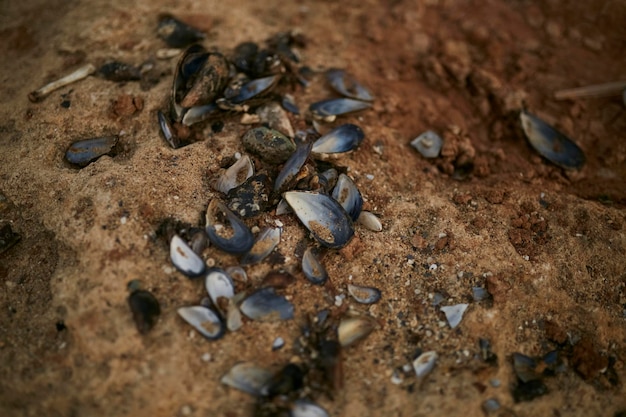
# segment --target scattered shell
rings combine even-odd
[[[294,131],[286,112],[277,102],[270,102],[261,106],[256,110],[256,114],[259,116],[262,123],[267,124],[270,128],[278,131],[289,137],[294,138]]]
[[[139,68],[132,65],[116,61],[103,64],[98,70],[97,74],[106,80],[118,82],[141,80],[141,73]]]
[[[221,383],[255,396],[261,396],[263,392],[263,388],[269,383],[273,375],[270,371],[260,367],[250,362],[241,362],[232,367],[221,379]]]
[[[244,42],[239,44],[235,47],[233,55],[231,60],[237,69],[245,73],[249,73],[253,72],[257,55],[259,51],[259,47],[256,43],[252,42]]]
[[[205,262],[188,246],[184,240],[177,235],[174,235],[170,242],[170,258],[173,265],[183,274],[190,278],[194,278],[203,275],[206,269]]]
[[[294,310],[294,306],[282,296],[276,294],[274,289],[270,287],[266,287],[258,290],[245,299],[240,306],[241,311],[249,318],[253,320],[266,321],[287,320],[293,318]]]
[[[289,363],[283,367],[280,371],[273,376],[272,379],[263,390],[265,395],[271,398],[281,395],[288,395],[303,388],[304,384],[304,378],[305,374],[301,367],[293,363]]]
[[[343,70],[339,69],[329,69],[326,73],[326,77],[333,89],[344,96],[358,100],[368,101],[372,101],[374,98],[368,89],[363,86],[350,75]]]
[[[324,184],[324,189],[329,191],[334,188],[338,179],[339,172],[334,168],[330,168],[319,174],[320,183]]]
[[[240,185],[254,174],[254,167],[250,158],[246,154],[238,160],[221,175],[220,176],[215,187],[222,193],[227,194],[232,189]]]
[[[18,234],[13,232],[10,224],[4,224],[0,229],[0,255],[6,251],[16,244],[22,237]]]
[[[281,232],[280,228],[267,227],[264,231],[260,233],[251,249],[241,260],[241,265],[246,265],[255,264],[260,262],[271,253],[280,242]]]
[[[310,401],[301,399],[296,401],[295,401],[292,409],[290,413],[290,417],[329,417],[328,413],[325,409],[318,405]]]
[[[157,32],[158,36],[166,42],[168,46],[175,48],[182,48],[201,40],[205,37],[204,33],[192,27],[168,14],[164,14],[160,16]]]
[[[282,337],[278,337],[273,341],[272,346],[272,351],[275,351],[280,349],[284,346],[285,342],[283,338]]]
[[[434,351],[429,351],[423,353],[413,361],[413,369],[414,369],[418,379],[420,379],[424,377],[431,372],[435,365],[438,358],[438,354]]]
[[[156,323],[161,312],[158,300],[149,291],[136,289],[128,296],[128,303],[132,313],[137,329],[140,333],[144,334],[151,330]]]
[[[225,271],[219,268],[212,268],[206,273],[205,283],[205,287],[214,306],[225,316],[226,314],[228,300],[233,298],[235,291],[234,283]]]
[[[332,192],[332,197],[338,202],[339,202],[354,222],[358,219],[362,209],[363,199],[356,185],[351,178],[344,174],[340,174],[336,184]]]
[[[476,302],[479,302],[489,298],[490,296],[489,292],[484,288],[480,287],[472,287],[473,300]]]
[[[353,298],[358,302],[364,304],[371,304],[375,303],[380,300],[381,296],[381,292],[379,289],[372,287],[360,286],[348,284],[348,291]]]
[[[276,85],[280,77],[279,75],[272,75],[272,76],[256,79],[246,83],[242,86],[237,95],[234,96],[227,99],[227,103],[232,104],[239,104],[268,92]]]
[[[226,272],[234,281],[242,283],[246,283],[248,280],[246,271],[240,266],[230,266],[225,269]]]
[[[375,328],[375,324],[373,320],[365,317],[350,317],[342,319],[337,330],[339,343],[343,347],[347,347],[352,345],[368,336]]]
[[[536,151],[551,162],[560,167],[566,169],[578,169],[582,168],[586,160],[583,151],[569,138],[536,116],[524,110],[520,113],[520,117],[523,130],[529,142]]]
[[[295,277],[287,271],[270,271],[263,279],[260,285],[262,287],[272,287],[278,289],[285,288],[295,282]]]
[[[358,218],[357,222],[365,227],[369,230],[379,232],[383,230],[382,224],[379,218],[374,214],[368,211],[362,210]]]
[[[198,228],[192,228],[189,232],[189,246],[197,255],[201,256],[204,251],[209,245],[208,238],[204,229]]]
[[[300,144],[291,156],[286,162],[276,179],[273,188],[275,193],[279,193],[287,189],[294,178],[295,178],[302,168],[309,156],[312,148],[312,143],[306,143]]]
[[[104,137],[100,137],[77,141],[70,145],[65,154],[65,159],[70,163],[82,167],[86,166],[104,155],[112,155],[115,153],[118,142],[118,136],[106,136]]]
[[[436,158],[439,156],[441,149],[443,145],[443,141],[441,137],[432,131],[426,131],[420,135],[411,142],[411,146],[415,148],[420,154],[426,158]]]
[[[233,213],[228,208],[225,204],[218,200],[214,199],[209,204],[206,215],[206,230],[209,240],[218,248],[226,252],[234,254],[242,254],[247,252],[251,249],[254,242],[254,236],[248,227]],[[229,223],[233,235],[229,238],[220,236],[217,231],[218,221],[218,212],[221,212]]]
[[[55,90],[62,88],[68,85],[83,79],[94,73],[96,71],[96,67],[92,64],[88,63],[69,74],[59,79],[49,83],[38,89],[28,94],[28,97],[31,102],[37,102],[42,100]]]
[[[236,331],[242,327],[243,323],[240,310],[238,306],[233,297],[228,300],[226,315],[226,326],[229,331]]]
[[[157,113],[160,129],[163,136],[167,143],[174,149],[181,147],[181,142],[174,132],[170,122],[164,114],[159,110]]]
[[[537,373],[537,364],[536,360],[528,356],[515,352],[513,355],[513,366],[516,374],[519,379],[523,382],[528,382],[533,380],[540,379],[541,375]]]
[[[277,205],[276,208],[275,214],[278,216],[285,214],[293,213],[291,208],[285,199],[281,199]]]
[[[294,99],[290,94],[286,94],[283,98],[281,102],[282,107],[286,110],[294,114],[299,115],[300,111]]]
[[[365,135],[361,128],[353,124],[343,124],[324,135],[315,141],[311,152],[315,154],[320,154],[341,153],[351,151],[358,147],[363,140]]]
[[[183,125],[188,126],[207,120],[215,116],[223,114],[222,110],[214,103],[208,103],[210,104],[196,106],[189,108],[184,114],[182,121]]]
[[[468,304],[459,304],[451,306],[444,306],[439,309],[446,315],[446,318],[451,328],[454,329],[459,325],[468,306]]]
[[[354,235],[354,231],[351,220],[340,204],[330,197],[324,194],[293,191],[284,193],[283,197],[287,201],[302,223],[312,234],[316,240],[324,246],[331,248],[340,248],[346,245]]]
[[[313,250],[309,246],[305,251],[302,258],[302,270],[308,280],[312,283],[316,285],[322,285],[328,280],[328,275],[326,270],[319,260],[317,256]]]
[[[178,314],[187,322],[191,325],[201,334],[206,338],[210,340],[215,340],[221,338],[225,332],[225,328],[224,324],[218,315],[212,310],[204,306],[190,306],[188,307],[182,307],[177,310]]]
[[[240,216],[244,218],[254,217],[267,209],[270,204],[271,182],[268,176],[264,174],[259,174],[249,178],[240,185],[230,190],[227,196],[227,203],[228,207]]]
[[[293,153],[297,149],[294,141],[281,133],[275,130],[270,129],[266,127],[259,127],[250,130],[243,135],[242,142],[246,150],[256,155],[264,161],[273,164],[279,164],[285,162]]]
[[[337,99],[328,99],[317,102],[310,105],[309,109],[314,116],[324,118],[331,116],[337,116],[365,109],[370,107],[372,103],[346,98],[339,98]]]

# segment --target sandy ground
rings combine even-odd
[[[0,43],[4,52],[0,73],[0,221],[21,235],[21,242],[0,255],[1,302],[0,327],[0,414],[4,416],[183,416],[252,416],[254,398],[218,383],[221,376],[238,361],[254,361],[275,371],[295,356],[293,349],[304,316],[331,307],[350,282],[379,287],[383,299],[368,308],[346,298],[343,304],[374,317],[379,326],[367,339],[342,351],[344,384],[333,396],[318,395],[314,398],[334,416],[416,416],[485,415],[481,404],[494,397],[501,406],[493,416],[612,416],[625,411],[626,310],[626,112],[620,97],[556,101],[552,94],[560,89],[625,79],[626,2],[592,2],[460,1],[226,2],[156,1],[49,1],[3,2],[0,15]],[[385,230],[377,234],[357,225],[355,239],[345,250],[328,253],[324,259],[332,283],[322,288],[309,284],[299,270],[297,254],[309,240],[294,216],[266,213],[248,222],[261,228],[279,219],[285,224],[278,250],[298,280],[284,291],[296,305],[296,320],[278,323],[247,322],[242,329],[215,342],[205,341],[177,316],[176,307],[198,303],[205,293],[201,282],[188,280],[170,266],[167,247],[153,235],[161,221],[168,216],[197,225],[210,199],[219,196],[210,185],[223,162],[242,149],[239,139],[248,127],[231,118],[219,134],[205,129],[205,139],[178,150],[171,149],[159,134],[155,112],[166,104],[176,60],[155,60],[156,51],[166,46],[155,34],[157,15],[168,11],[208,33],[204,45],[228,52],[241,41],[262,41],[277,32],[298,29],[309,42],[300,50],[304,63],[315,69],[346,68],[377,95],[374,108],[340,120],[360,124],[367,136],[359,150],[341,159],[366,199],[365,208],[380,216]],[[588,162],[580,172],[565,172],[540,158],[525,141],[517,120],[522,104],[562,130],[584,149]],[[120,84],[92,77],[53,93],[40,103],[30,103],[28,93],[88,62],[99,65],[112,58],[136,65],[153,58],[158,70],[154,85],[131,82]],[[558,348],[567,364],[567,371],[542,379],[550,392],[531,401],[514,402],[512,391],[517,383],[510,360],[514,351],[538,357]],[[124,151],[78,170],[63,162],[64,151],[74,140],[119,133]],[[160,300],[163,313],[155,328],[145,336],[137,332],[127,304],[127,283],[136,278]],[[409,141],[428,128],[438,131],[446,140],[443,156],[430,162],[409,147]],[[419,351],[436,350],[440,356],[434,371],[422,381],[400,369]],[[442,294],[442,305],[470,303],[460,327],[451,331],[433,299]],[[296,94],[300,107],[329,95],[322,81]],[[480,359],[479,338],[489,339],[499,362],[493,366]],[[206,256],[223,268],[238,263],[236,258],[209,248]],[[133,113],[115,106],[126,95],[143,99],[143,108]],[[272,267],[267,263],[247,268],[251,283],[258,283]],[[492,300],[476,302],[471,297],[474,286],[488,288]],[[270,345],[278,335],[287,340],[284,348],[273,352]]]

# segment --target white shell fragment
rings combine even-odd
[[[468,304],[458,304],[451,306],[444,306],[439,309],[446,315],[447,322],[453,330],[459,325],[468,306]]]
[[[172,264],[181,272],[189,278],[194,278],[202,275],[206,271],[206,266],[203,260],[186,244],[184,240],[177,235],[174,235],[170,242],[170,256]]]
[[[338,329],[338,339],[341,346],[346,347],[352,345],[368,336],[375,328],[375,324],[373,320],[363,317],[349,317],[341,320]]]
[[[220,312],[225,313],[227,308],[227,300],[230,300],[234,295],[235,288],[232,280],[225,271],[219,268],[213,268],[207,272],[205,280],[205,286],[213,304],[217,307]]]
[[[250,251],[241,259],[241,265],[247,265],[259,263],[269,255],[280,242],[281,233],[281,229],[277,227],[267,227],[259,235]]]
[[[219,178],[215,187],[222,193],[227,194],[232,189],[240,185],[249,178],[254,175],[254,167],[250,158],[246,155],[244,155],[224,172]]]
[[[226,317],[226,326],[229,331],[236,331],[241,328],[243,324],[241,314],[236,302],[235,303],[234,298],[229,298],[228,303]]]
[[[364,304],[371,304],[375,303],[380,300],[381,296],[381,291],[376,288],[372,287],[361,286],[349,284],[348,287],[348,291],[353,298],[358,302]]]
[[[272,346],[272,350],[274,351],[280,349],[284,346],[285,342],[283,338],[282,337],[278,337],[273,341]]]
[[[354,231],[351,220],[345,211],[337,201],[327,195],[318,193],[291,191],[284,193],[283,197],[294,211],[301,222],[313,235],[317,241],[326,247],[333,248],[340,248],[346,245],[354,235]]]
[[[255,396],[261,396],[263,388],[269,383],[273,375],[270,371],[260,367],[250,362],[243,362],[237,364],[230,369],[228,373],[221,378],[221,383],[237,389]]]
[[[189,307],[182,307],[177,310],[179,315],[207,339],[214,340],[221,338],[224,334],[225,329],[223,323],[217,314],[212,310],[203,306],[191,306]]]
[[[413,361],[413,367],[418,378],[421,379],[432,371],[438,358],[438,354],[434,351],[429,351],[423,353]]]
[[[443,145],[443,141],[441,137],[432,131],[426,131],[420,135],[411,142],[411,146],[412,146],[426,158],[435,158],[439,156],[441,149]]]
[[[379,232],[383,230],[382,224],[379,218],[374,214],[368,211],[362,210],[358,218],[357,222],[369,230]]]
[[[290,417],[329,417],[328,412],[320,406],[310,401],[300,399],[295,402],[292,409],[290,413]]]

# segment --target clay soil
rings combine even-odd
[[[293,350],[304,317],[326,307],[336,312],[347,307],[376,319],[377,329],[366,339],[343,351],[343,388],[314,398],[334,416],[614,416],[626,412],[626,111],[620,96],[557,101],[555,90],[626,79],[626,4],[622,1],[370,1],[146,1],[30,1],[1,3],[0,35],[3,57],[0,67],[0,221],[21,235],[21,241],[0,256],[0,416],[250,416],[256,400],[218,382],[237,361],[253,361],[274,371],[299,356]],[[210,199],[220,196],[210,185],[220,169],[241,148],[240,137],[248,128],[232,117],[218,134],[207,127],[202,140],[175,151],[160,136],[155,113],[166,105],[176,58],[158,61],[154,54],[166,45],[156,35],[157,15],[169,12],[208,33],[204,45],[228,52],[241,41],[262,41],[281,31],[298,30],[308,41],[300,50],[303,62],[315,70],[337,67],[349,70],[377,96],[373,108],[339,120],[360,124],[367,136],[360,149],[336,162],[348,169],[366,199],[365,208],[380,216],[384,231],[376,233],[357,225],[355,238],[345,250],[328,252],[323,260],[332,278],[324,288],[307,283],[297,264],[303,247],[311,242],[294,216],[269,212],[250,220],[249,226],[284,225],[278,265],[263,264],[246,268],[253,286],[272,268],[283,267],[294,272],[297,281],[284,291],[296,306],[296,319],[278,323],[246,322],[242,329],[214,342],[204,340],[176,315],[177,307],[199,303],[204,295],[203,283],[186,278],[170,266],[167,246],[154,235],[159,223],[168,216],[197,225]],[[518,119],[522,105],[556,126],[580,145],[588,160],[582,171],[567,172],[539,157],[525,141]],[[138,65],[152,59],[157,69],[151,82],[114,83],[94,76],[55,92],[39,103],[30,103],[28,93],[90,61],[97,65],[113,59]],[[566,370],[542,379],[549,392],[535,399],[516,402],[513,393],[517,383],[510,356],[516,352],[536,357],[558,349]],[[62,160],[65,150],[74,140],[110,134],[120,135],[123,151],[77,170]],[[162,315],[151,333],[139,335],[127,304],[127,282],[137,279],[161,301]],[[441,157],[427,161],[408,145],[411,139],[429,128],[444,136],[445,144]],[[337,308],[334,297],[345,294],[348,282],[379,287],[383,299],[369,307],[347,298]],[[421,350],[440,354],[435,369],[421,381],[401,368]],[[330,95],[320,76],[307,88],[294,92],[301,108]],[[439,306],[470,303],[459,328],[450,329]],[[210,247],[205,257],[221,267],[237,264],[237,259]],[[478,338],[490,340],[497,364],[482,360]],[[472,287],[487,288],[491,298],[478,302],[472,298]],[[487,399],[496,399],[501,407],[490,414],[482,409]],[[287,341],[283,349],[272,351],[271,344],[278,335]],[[292,117],[295,127],[305,127],[305,116]]]

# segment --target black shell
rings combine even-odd
[[[116,61],[103,64],[98,70],[98,75],[110,81],[120,82],[129,81],[136,81],[141,79],[141,73],[138,67],[128,64]]]
[[[118,143],[118,136],[106,136],[82,140],[72,143],[65,153],[65,159],[70,163],[78,166],[83,167],[96,160],[104,155],[108,155],[113,156],[116,152],[116,146]]]
[[[158,301],[153,294],[145,290],[135,290],[128,296],[128,303],[130,308],[137,328],[140,333],[144,334],[151,330],[156,323],[161,312],[160,306]]]
[[[206,231],[210,242],[223,251],[234,254],[242,254],[247,252],[252,248],[254,241],[254,236],[248,227],[222,202],[214,199],[209,205],[206,215]],[[216,228],[219,212],[224,214],[232,230],[232,237],[226,238],[219,235]]]
[[[158,36],[162,38],[170,47],[177,48],[182,48],[201,40],[206,36],[198,29],[192,27],[168,14],[164,14],[160,16],[157,32]]]
[[[310,105],[309,109],[314,116],[321,117],[336,116],[362,110],[371,107],[371,103],[347,98],[340,98],[336,99],[328,99],[317,102]]]

